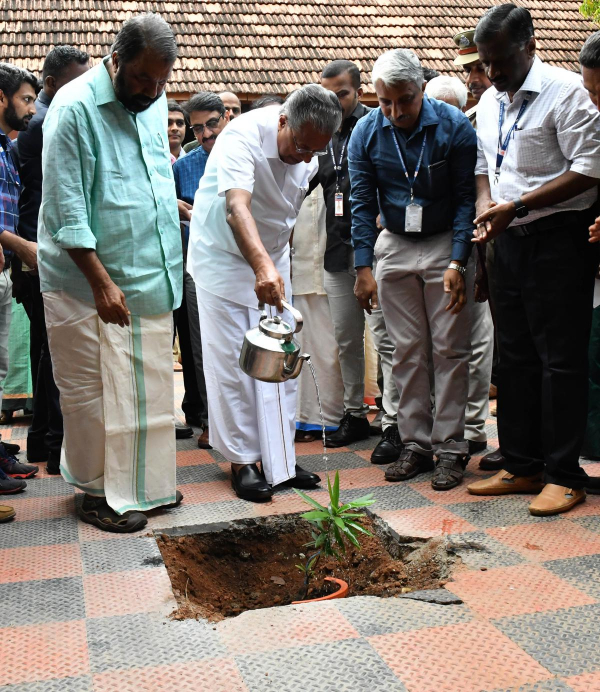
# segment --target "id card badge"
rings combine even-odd
[[[406,207],[405,220],[405,232],[410,233],[420,233],[422,229],[422,217],[423,209],[421,205],[415,203],[411,203]]]
[[[334,197],[335,203],[335,216],[340,217],[344,215],[343,208],[343,193],[336,193]]]

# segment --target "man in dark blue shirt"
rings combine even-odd
[[[60,455],[63,438],[63,423],[58,391],[54,379],[46,329],[44,307],[38,274],[34,267],[23,267],[21,282],[21,293],[24,306],[30,320],[30,353],[32,377],[34,384],[33,416],[27,439],[27,459],[36,463],[47,462],[47,473],[59,474]],[[49,52],[45,59],[43,69],[43,86],[36,101],[36,112],[27,129],[19,133],[18,140],[21,179],[23,184],[23,191],[20,197],[18,235],[37,246],[37,234],[38,218],[42,196],[42,170],[43,124],[49,106],[54,96],[60,88],[89,70],[89,55],[72,46],[58,46]]]
[[[474,170],[476,161],[476,135],[467,118],[458,109],[424,95],[423,71],[417,57],[409,50],[392,50],[382,55],[374,65],[372,76],[380,107],[359,120],[350,139],[349,154],[352,206],[352,235],[357,273],[355,295],[367,312],[381,304],[390,337],[395,346],[393,369],[399,394],[398,428],[405,447],[399,459],[386,470],[386,480],[403,481],[432,468],[436,457],[432,487],[437,490],[447,490],[461,483],[468,456],[464,432],[470,350],[470,308],[466,298],[472,287],[472,277],[464,277],[470,252],[475,206]],[[435,410],[431,409],[430,352],[434,374]],[[376,219],[379,211],[383,230],[377,238]],[[371,272],[374,253],[377,259],[376,282]]]

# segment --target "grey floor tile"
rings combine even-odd
[[[85,609],[83,587],[81,577],[73,577],[33,581],[0,584],[0,601],[2,605],[0,612],[0,627],[6,627],[76,620],[85,618]]]
[[[485,532],[468,532],[452,536],[449,540],[448,548],[460,556],[464,564],[473,569],[503,567],[513,566],[525,562],[525,558]]]
[[[50,478],[35,478],[27,481],[27,487],[25,493],[27,497],[48,497],[64,495],[70,495],[74,494],[74,487],[65,482],[61,476],[57,476]]]
[[[78,538],[77,517],[73,515],[59,518],[13,522],[3,525],[0,534],[0,549],[30,546],[61,544],[76,542]]]
[[[91,669],[94,673],[110,670],[162,665],[227,655],[219,641],[216,633],[208,623],[191,620],[179,622],[166,619],[157,615],[147,614],[139,614],[117,617],[93,618],[87,621],[87,635]]]
[[[539,613],[495,620],[493,624],[553,674],[567,677],[600,670],[600,655],[598,623],[600,619],[600,604],[563,609],[547,613]]]
[[[331,643],[296,647],[287,650],[236,657],[236,662],[249,692],[306,692],[316,690],[320,692],[406,692],[406,688],[368,643],[361,639],[350,639]]]
[[[487,528],[544,522],[557,520],[557,517],[549,517],[541,518],[532,516],[528,510],[529,498],[512,496],[482,501],[459,503],[448,505],[447,509],[460,516],[473,525],[479,528]]]
[[[550,561],[544,563],[544,567],[567,581],[580,590],[600,600],[600,555],[590,555]]]
[[[190,483],[197,483],[228,480],[228,475],[222,471],[220,467],[216,464],[203,464],[199,465],[182,466],[177,468],[177,486],[184,485]],[[185,490],[181,489],[183,493]]]
[[[93,692],[93,683],[90,675],[82,677],[59,678],[33,682],[7,685],[2,687],[2,692]]]
[[[81,544],[81,552],[84,574],[116,572],[141,569],[145,567],[153,567],[163,562],[154,538],[132,536],[131,538],[107,539],[85,542]]]
[[[360,635],[364,637],[415,630],[427,627],[435,627],[471,621],[473,617],[471,612],[465,605],[441,605],[402,598],[390,598],[386,599],[370,596],[359,596],[338,601],[337,608],[348,619]]]

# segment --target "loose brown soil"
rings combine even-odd
[[[173,615],[177,619],[202,617],[215,621],[249,610],[287,604],[302,597],[303,576],[296,566],[313,553],[304,545],[311,540],[309,524],[297,515],[286,515],[233,522],[226,529],[179,536],[160,535],[157,541],[170,577],[179,608]],[[445,551],[443,539],[400,538],[378,517],[370,515],[361,523],[375,535],[362,537],[360,551],[352,547],[341,564],[334,559],[322,559],[318,565],[307,598],[316,598],[337,589],[322,580],[326,576],[334,576],[349,583],[349,595],[369,595],[388,597],[414,590],[440,588],[449,577],[455,559]]]

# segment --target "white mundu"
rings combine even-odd
[[[290,381],[279,385],[252,380],[239,369],[238,360],[245,332],[258,324],[259,315],[254,272],[242,255],[226,220],[225,192],[232,189],[244,189],[252,194],[251,211],[263,244],[285,284],[286,296],[291,299],[289,238],[311,179],[318,169],[316,158],[309,163],[287,164],[280,160],[277,143],[279,108],[267,107],[244,114],[231,122],[217,138],[194,200],[187,267],[197,284],[210,421],[210,444],[233,463],[250,464],[261,460],[267,482],[276,485],[295,476],[295,454],[293,446],[296,402],[296,382]],[[294,322],[289,314],[284,312],[283,319]]]

